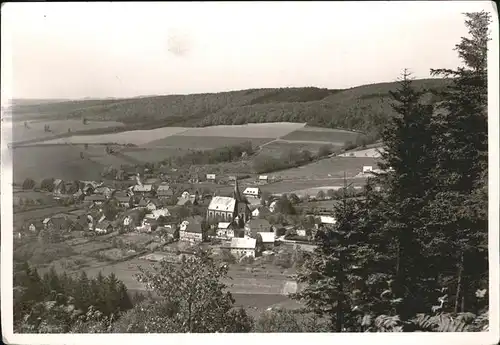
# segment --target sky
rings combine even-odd
[[[412,1],[407,2],[223,2],[115,3],[7,3],[2,8],[2,86],[2,105],[5,98],[84,98],[129,97],[144,95],[179,94],[214,92],[252,88],[297,87],[347,88],[365,84],[394,81],[406,67],[418,78],[429,77],[430,68],[455,68],[461,63],[453,47],[467,34],[462,13],[468,11],[493,10],[490,2]]]

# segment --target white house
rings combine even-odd
[[[274,245],[275,239],[276,237],[274,232],[258,232],[257,235],[261,237],[262,241],[263,245],[272,244]]]
[[[158,220],[160,216],[166,217],[170,216],[170,212],[165,208],[161,209],[158,209],[154,210],[150,213],[146,214],[145,217],[151,219]]]
[[[320,216],[320,223],[323,224],[328,224],[332,225],[336,223],[336,219],[334,217],[330,216]]]
[[[371,166],[363,166],[362,171],[364,173],[371,173],[373,171],[373,167]]]
[[[275,212],[277,203],[277,200],[275,200],[271,202],[269,206],[270,213],[271,212]]]
[[[126,216],[123,220],[123,224],[124,226],[128,226],[131,225],[133,220],[132,219],[130,216]]]
[[[217,234],[217,238],[227,239],[235,237],[234,236],[234,230],[230,222],[220,222],[218,223]]]
[[[208,174],[207,173],[206,178],[208,181],[212,181],[212,182],[216,180],[216,175],[214,174]]]
[[[249,197],[260,198],[261,194],[261,192],[259,188],[257,187],[248,187],[243,191],[243,195],[247,197]]]
[[[297,235],[300,236],[306,236],[306,230],[304,229],[299,229],[297,230],[296,231]]]
[[[179,231],[179,237],[181,241],[192,243],[199,243],[205,241],[205,233],[202,228],[203,217],[198,216],[189,217],[181,223]]]
[[[255,208],[252,212],[252,217],[256,218],[259,217],[260,213],[260,208],[258,207],[259,208]]]
[[[240,258],[246,256],[255,257],[256,243],[256,239],[252,238],[231,238],[230,251],[235,257]]]
[[[30,232],[34,232],[36,231],[36,227],[33,223],[31,224],[30,224],[28,229],[29,229]]]
[[[152,211],[156,210],[157,208],[156,204],[154,202],[150,201],[149,201],[146,206],[147,210]]]
[[[260,175],[259,178],[259,182],[263,183],[267,183],[268,181],[268,176],[266,175]]]

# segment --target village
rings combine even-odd
[[[115,180],[87,181],[63,181],[59,179],[45,180],[38,184],[32,180],[14,187],[14,216],[15,244],[20,247],[27,243],[49,242],[53,249],[60,243],[71,247],[71,254],[56,254],[48,259],[32,259],[42,268],[59,264],[60,270],[77,272],[92,267],[92,260],[114,264],[134,259],[144,263],[165,260],[176,262],[199,247],[210,249],[213,255],[236,265],[262,260],[284,268],[292,268],[298,251],[312,251],[315,247],[314,241],[316,230],[334,225],[336,220],[332,217],[334,202],[342,195],[340,190],[319,191],[316,196],[299,197],[295,194],[274,194],[263,192],[263,188],[275,181],[264,175],[256,176],[254,180],[244,179],[244,186],[236,176],[230,176],[223,182],[213,174],[207,174],[203,180],[198,176],[191,178],[188,185],[176,183],[162,174],[157,178],[152,174],[135,173]],[[374,168],[365,166],[356,177],[366,179]],[[27,193],[45,197],[32,200],[15,196]]]

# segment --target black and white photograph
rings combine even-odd
[[[4,344],[170,343],[221,341],[253,344],[257,342],[423,344],[495,344],[500,341],[499,294],[499,20],[495,1],[371,1],[203,2],[5,2],[1,8],[2,80],[1,157],[1,322]]]

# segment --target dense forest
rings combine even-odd
[[[154,268],[142,271],[136,278],[161,297],[157,300],[147,299],[137,303],[127,311],[120,309],[120,303],[110,306],[102,315],[114,311],[115,318],[88,313],[71,332],[306,332],[401,332],[424,331],[442,332],[483,331],[488,329],[488,216],[487,45],[490,14],[481,12],[465,14],[469,37],[462,38],[456,49],[465,66],[454,70],[440,69],[432,70],[433,75],[447,77],[449,87],[435,91],[442,102],[433,105],[425,99],[427,92],[404,71],[400,80],[390,93],[392,112],[380,131],[385,149],[379,167],[387,172],[368,180],[361,197],[351,198],[346,189],[332,210],[337,222],[332,226],[318,230],[316,237],[318,248],[312,253],[306,253],[297,280],[306,287],[290,297],[302,302],[303,308],[296,311],[278,309],[265,312],[255,321],[242,309],[234,308],[234,301],[221,280],[227,275],[227,266],[212,259],[207,253],[199,252],[177,264],[162,262]],[[62,311],[45,320],[54,326],[42,328],[27,314],[18,318],[22,327],[37,332],[61,332],[60,322],[69,316]],[[60,300],[57,293],[43,299],[53,301],[52,305],[67,305],[67,297]],[[21,298],[21,310],[26,313],[30,309],[22,306],[42,299],[38,297]],[[19,279],[17,289],[29,289],[30,279]],[[384,187],[379,192],[372,187],[375,183]],[[81,309],[89,304],[81,302]]]
[[[395,83],[382,83],[362,86],[344,90],[331,90],[312,87],[300,88],[256,89],[208,94],[174,95],[112,100],[89,100],[65,102],[49,104],[22,104],[13,106],[13,116],[18,119],[72,119],[117,121],[125,123],[127,129],[148,129],[166,126],[185,126],[189,127],[219,125],[236,125],[248,123],[277,122],[305,122],[310,125],[335,128],[342,128],[364,132],[368,134],[378,133],[392,112],[389,91],[395,87]],[[416,85],[428,90],[435,89],[442,90],[447,83],[445,79],[416,80]],[[115,127],[77,131],[82,134],[93,134],[123,131],[123,127]],[[429,91],[426,102],[434,102],[440,99],[438,95],[432,95]]]

